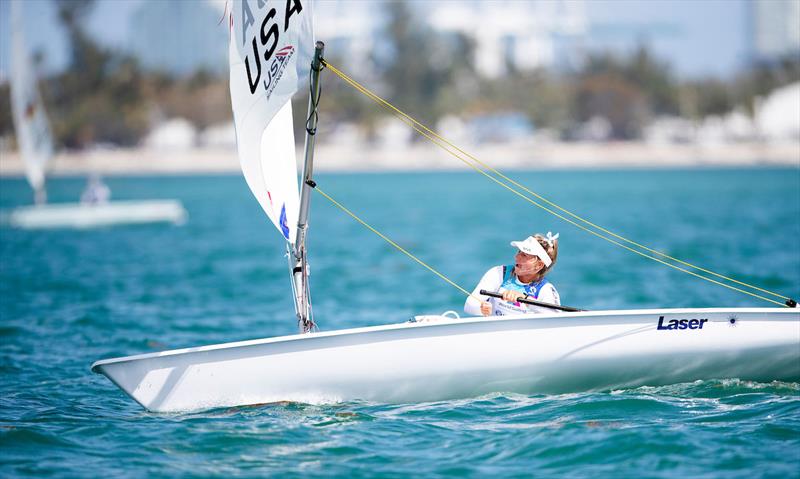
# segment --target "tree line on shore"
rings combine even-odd
[[[645,126],[659,116],[676,116],[697,120],[739,108],[752,115],[755,99],[782,85],[800,80],[800,57],[794,55],[766,64],[754,64],[730,78],[677,79],[669,64],[655,57],[644,43],[630,54],[589,53],[579,68],[567,71],[546,70],[522,71],[509,64],[505,76],[490,79],[479,76],[473,64],[474,43],[464,35],[444,35],[415,20],[407,5],[399,1],[386,4],[388,20],[381,38],[387,43],[372,60],[378,89],[391,102],[432,128],[443,115],[474,116],[511,111],[521,113],[538,128],[548,128],[569,140],[578,126],[598,116],[608,121],[611,139],[628,140],[640,139]],[[183,117],[199,129],[232,120],[227,75],[200,69],[188,77],[148,70],[132,55],[102,47],[85,31],[85,21],[95,1],[78,0],[55,3],[70,44],[70,68],[40,80],[40,87],[58,147],[80,149],[99,144],[137,146],[153,126],[168,118]],[[372,131],[383,112],[371,101],[331,75],[325,85],[324,112],[331,120],[352,122]],[[0,86],[0,139],[13,133],[8,83]],[[296,111],[305,111],[305,99],[299,98]],[[331,61],[339,64],[333,51]],[[421,55],[421,51],[437,53]]]

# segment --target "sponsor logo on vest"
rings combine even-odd
[[[659,319],[657,329],[660,330],[670,330],[703,329],[703,326],[709,319],[670,319],[666,325],[664,323],[664,316],[660,316]]]

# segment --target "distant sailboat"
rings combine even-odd
[[[50,127],[37,86],[33,65],[24,40],[23,25],[21,19],[21,1],[15,0],[11,2],[11,41],[12,53],[11,86],[12,111],[19,151],[25,163],[26,177],[34,192],[35,204],[42,204],[46,202],[45,176],[46,168],[53,155],[53,145]]]
[[[15,227],[27,229],[52,228],[86,228],[119,224],[163,222],[182,223],[186,218],[186,212],[181,203],[175,200],[126,201],[47,204],[46,173],[54,152],[51,130],[37,85],[37,81],[30,55],[24,38],[21,0],[12,0],[11,5],[11,37],[12,57],[11,88],[12,112],[19,152],[25,166],[26,177],[34,193],[34,206],[15,208],[9,215],[9,223]]]

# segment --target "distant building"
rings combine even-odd
[[[380,29],[383,28],[385,4],[374,2],[357,2],[342,0],[334,0],[314,3],[314,26],[316,38],[325,42],[326,48],[326,56],[340,60],[349,71],[359,76],[364,76],[371,72],[372,65],[371,56],[376,44],[379,40]]]
[[[761,136],[768,141],[800,141],[800,92],[800,81],[777,89],[771,92],[767,97],[756,104],[755,118]]]
[[[133,15],[130,22],[130,48],[146,68],[153,70],[188,75],[199,69],[220,73],[228,70],[228,25],[226,21],[219,22],[223,14],[209,2],[173,0],[144,1]]]
[[[583,0],[536,0],[528,2],[505,0],[484,1],[469,2],[439,2],[428,6],[429,12],[427,16],[432,27],[439,31],[460,33],[475,40],[475,65],[479,73],[486,77],[492,78],[504,75],[509,68],[526,71],[540,67],[556,67],[575,63],[579,60],[580,48],[588,32],[588,23]]]
[[[193,148],[197,142],[197,130],[188,120],[181,118],[176,118],[164,122],[156,126],[143,140],[143,145],[148,149],[164,151],[184,151]]]
[[[556,67],[578,64],[589,28],[584,0],[532,0],[523,2],[510,0],[467,0],[439,2],[407,2],[415,17],[414,21],[425,21],[434,31],[464,35],[475,43],[474,63],[480,75],[491,78],[503,76],[509,68],[526,71],[540,67]],[[223,12],[211,1],[158,0],[142,2],[130,20],[130,48],[147,69],[183,74],[190,74],[200,68],[219,73],[227,69],[228,35],[227,22],[219,23]],[[314,3],[315,36],[326,42],[326,53],[344,64],[347,70],[361,77],[370,77],[374,72],[373,55],[381,56],[382,32],[386,24],[387,3],[349,0],[331,0]]]
[[[584,0],[533,0],[525,2],[506,0],[469,0],[456,2],[408,2],[418,21],[425,21],[437,32],[462,34],[475,43],[474,62],[479,73],[490,78],[502,76],[511,68],[525,71],[540,67],[555,67],[577,63],[588,29]],[[380,51],[380,33],[386,23],[385,4],[378,2],[358,2],[342,0],[315,3],[315,28],[317,37],[326,40],[327,54],[343,59],[349,70],[365,75],[370,74],[371,56],[376,48]]]
[[[770,62],[788,55],[800,55],[800,0],[753,0],[752,5],[753,12],[752,17],[753,26],[752,31],[753,53],[755,62]]]

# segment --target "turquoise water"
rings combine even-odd
[[[190,214],[185,226],[150,225],[75,231],[29,232],[0,228],[0,477],[366,476],[373,477],[421,476],[780,477],[800,477],[800,383],[753,383],[730,379],[594,393],[522,396],[502,393],[453,401],[415,404],[344,403],[324,405],[283,404],[172,415],[146,413],[101,376],[90,373],[89,364],[100,358],[293,333],[295,328],[282,245],[239,176],[202,177],[108,178],[116,199],[179,198]],[[469,290],[488,267],[512,260],[510,241],[548,230],[561,233],[560,258],[550,278],[558,287],[564,304],[590,309],[657,307],[770,306],[764,302],[679,273],[601,241],[520,200],[474,173],[319,174],[319,185],[388,236]],[[800,170],[750,170],[559,171],[514,173],[516,179],[563,206],[628,237],[691,262],[796,298],[800,293]],[[309,242],[316,319],[323,330],[401,322],[412,316],[462,308],[463,295],[398,252],[315,194]],[[28,203],[30,194],[22,179],[0,181],[0,209]],[[53,202],[75,200],[83,186],[83,179],[55,179],[49,196]]]

